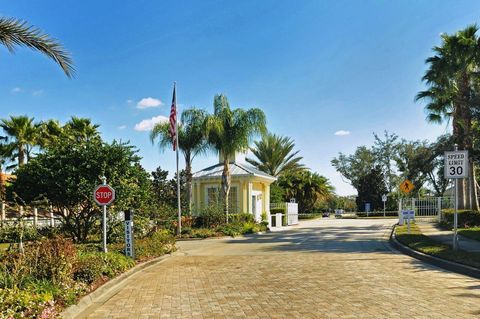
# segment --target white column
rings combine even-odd
[[[1,205],[1,218],[2,224],[6,219],[6,206],[4,202],[2,202]]]
[[[24,214],[24,208],[25,207],[21,206],[19,208],[19,214],[21,218]]]
[[[267,220],[271,219],[270,218],[270,187],[269,185],[265,185],[264,190],[265,188],[264,194],[265,200],[264,198],[265,207],[265,211],[267,216]]]
[[[38,219],[38,209],[35,207],[33,210],[34,217],[33,222],[33,224],[35,228],[37,227]]]
[[[441,208],[442,199],[443,198],[439,197],[437,199],[437,204],[438,218],[438,222],[441,222],[442,216],[442,206]]]
[[[51,210],[50,213],[50,226],[53,227],[55,226],[54,215],[53,210]]]
[[[247,198],[248,208],[248,213],[253,214],[252,207],[252,194],[253,186],[252,182],[248,182]]]

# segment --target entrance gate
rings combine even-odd
[[[398,210],[400,215],[402,210],[415,210],[415,218],[429,219],[433,219],[441,221],[441,210],[455,207],[454,206],[454,197],[425,197],[423,198],[407,198],[399,199],[399,208]]]

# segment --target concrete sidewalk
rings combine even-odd
[[[451,246],[453,239],[453,231],[440,229],[435,223],[423,222],[418,222],[417,225],[420,229],[423,234],[437,241]],[[458,234],[458,240],[459,248],[466,251],[473,252],[480,252],[480,241],[473,240],[462,236]]]

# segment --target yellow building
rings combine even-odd
[[[264,211],[269,219],[270,211],[270,184],[274,182],[276,178],[265,173],[242,161],[241,156],[237,155],[230,163],[231,185],[229,197],[229,211],[232,213],[249,213],[254,215],[257,221],[261,221],[261,216]],[[216,203],[221,197],[221,179],[224,166],[221,158],[219,163],[195,173],[193,176],[192,191],[192,200],[194,213],[201,210],[210,204]]]

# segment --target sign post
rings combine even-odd
[[[383,208],[383,215],[385,218],[386,214],[386,206],[387,196],[385,193],[383,196],[382,194]]]
[[[456,143],[453,150],[455,151],[445,152],[444,159],[445,172],[444,173],[446,179],[455,179],[454,185],[455,193],[454,225],[453,244],[453,249],[456,250],[458,249],[458,238],[457,234],[458,222],[458,179],[468,177],[468,151],[459,151]]]
[[[125,255],[134,258],[134,254],[133,235],[133,210],[129,210],[125,212]]]
[[[103,183],[97,186],[93,192],[94,200],[98,205],[103,206],[103,252],[106,253],[107,251],[107,211],[106,206],[110,204],[114,201],[115,197],[115,191],[112,187],[107,184],[105,175],[102,178]]]

